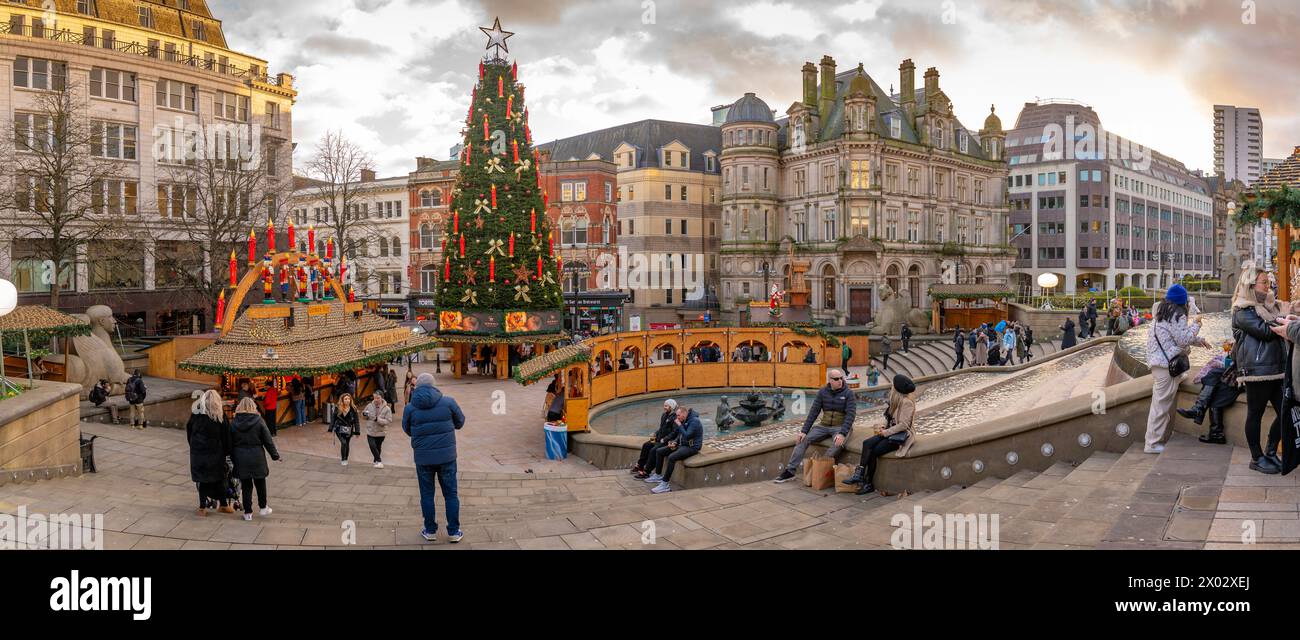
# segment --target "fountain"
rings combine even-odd
[[[779,420],[784,416],[785,410],[783,396],[780,389],[773,390],[771,404],[763,399],[757,389],[751,387],[751,392],[734,407],[730,406],[727,398],[723,395],[715,416],[715,420],[719,431],[725,431],[738,421],[750,429],[770,420]]]

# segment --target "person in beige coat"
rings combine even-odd
[[[374,467],[380,469],[384,468],[381,457],[382,446],[386,435],[386,428],[393,420],[392,406],[386,402],[382,392],[377,390],[372,397],[372,401],[362,410],[363,422],[368,444],[374,459]]]
[[[916,410],[915,400],[912,396],[916,388],[915,383],[905,375],[899,374],[894,377],[885,414],[886,424],[876,429],[876,434],[862,442],[862,457],[852,476],[844,483],[861,485],[855,494],[862,495],[874,492],[873,480],[878,458],[894,451],[899,451],[899,457],[906,456],[914,441],[914,426]]]

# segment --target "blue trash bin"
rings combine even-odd
[[[547,458],[551,460],[563,460],[567,458],[567,438],[568,430],[566,425],[547,422],[544,426],[545,436],[545,446]]]

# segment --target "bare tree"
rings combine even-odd
[[[63,287],[61,276],[76,264],[79,247],[108,239],[122,239],[128,228],[123,217],[136,205],[134,178],[125,177],[124,164],[115,158],[138,154],[134,142],[119,129],[113,132],[91,118],[84,89],[68,82],[55,72],[47,81],[49,90],[21,94],[27,104],[17,104],[10,124],[0,136],[0,167],[4,167],[4,175],[0,177],[0,211],[7,212],[4,233],[12,240],[24,243],[46,267],[43,277],[50,287],[49,304],[57,309]],[[116,259],[129,260],[129,247],[96,244],[96,250],[111,254],[89,256],[102,269]]]
[[[226,266],[231,252],[235,252],[241,268],[246,262],[244,255],[249,229],[263,229],[264,220],[269,218],[281,234],[286,228],[284,210],[292,194],[291,172],[279,142],[262,142],[259,127],[253,123],[215,123],[208,121],[202,127],[197,140],[184,140],[182,145],[165,144],[157,151],[167,168],[160,172],[157,198],[159,214],[170,222],[192,247],[197,247],[198,255],[164,252],[155,244],[155,271],[173,274],[182,284],[181,291],[197,305],[212,310],[218,295],[228,282]]]
[[[321,224],[332,233],[338,253],[352,255],[367,238],[376,234],[376,228],[367,215],[356,210],[366,186],[362,183],[363,177],[373,171],[374,161],[367,152],[337,131],[330,131],[324,135],[305,164],[306,176],[314,181],[306,190],[312,199],[323,203],[327,215]]]

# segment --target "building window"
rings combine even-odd
[[[836,295],[836,275],[834,269],[831,265],[826,265],[823,270],[822,278],[823,290],[822,294],[824,310],[832,311],[837,308]]]
[[[680,199],[683,203],[687,201],[687,186],[680,186]]]
[[[265,103],[265,112],[266,126],[273,129],[281,129],[281,112],[279,103],[269,101]]]
[[[890,117],[890,136],[896,139],[901,138],[902,133],[901,128],[902,121],[900,117],[896,116]]]
[[[97,67],[91,69],[90,78],[90,95],[94,97],[132,102],[136,102],[136,74]]]
[[[217,90],[214,101],[214,115],[229,120],[236,120],[240,122],[247,122],[249,114],[249,98]]]
[[[14,61],[13,86],[31,89],[61,91],[65,89],[67,80],[67,65],[63,62],[19,56]]]
[[[665,235],[672,235],[673,232],[672,221],[671,219],[665,219]]]
[[[920,227],[919,222],[919,213],[915,211],[908,211],[907,240],[910,242],[919,242],[919,231]]]
[[[112,180],[97,181],[92,185],[91,198],[92,209],[97,213],[113,215],[126,214],[134,215],[138,214],[138,183],[133,181]]]
[[[152,7],[146,6],[139,6],[139,20],[140,26],[152,29],[155,25]]]
[[[195,112],[197,105],[197,86],[172,80],[161,79],[156,83],[156,106],[172,109]]]
[[[144,262],[142,253],[130,243],[115,241],[90,241],[87,247],[87,255],[90,262],[90,286],[92,290],[120,289],[125,290],[142,289],[144,285]]]
[[[92,133],[90,143],[91,155],[97,157],[132,160],[137,159],[137,128],[133,126],[99,121],[92,121]]]
[[[870,165],[870,160],[852,160],[850,163],[850,189],[866,189],[870,188],[870,177],[869,173]]]

